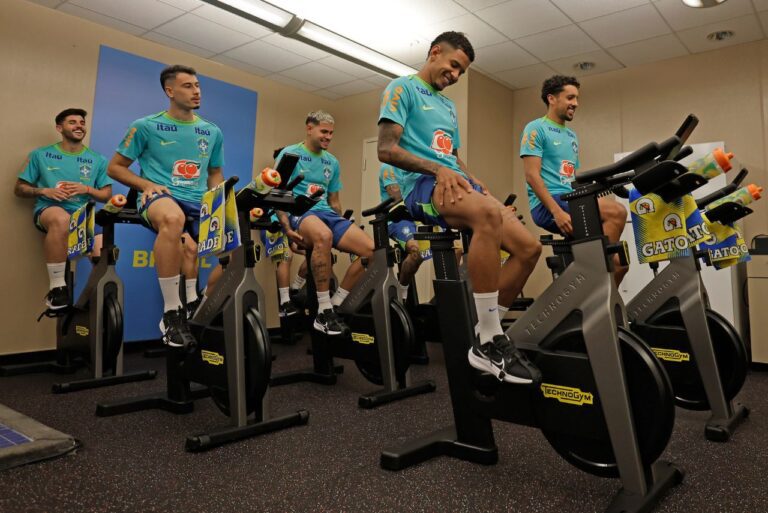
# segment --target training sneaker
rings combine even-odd
[[[202,301],[202,297],[198,297],[198,298],[192,301],[187,303],[186,308],[186,318],[189,320],[193,318]]]
[[[481,345],[475,343],[469,351],[468,358],[470,365],[479,370],[487,372],[506,382],[520,384],[529,384],[541,382],[541,373],[512,343],[505,335],[495,335],[492,342]]]
[[[50,310],[59,310],[67,307],[69,302],[69,295],[67,287],[63,286],[50,289],[45,298],[46,307]]]
[[[171,347],[177,348],[194,346],[196,342],[187,325],[186,313],[181,307],[176,310],[170,310],[164,313],[160,324],[160,328],[163,333],[162,339],[163,343]]]
[[[337,313],[332,309],[327,309],[322,312],[319,312],[314,322],[314,329],[315,329],[328,335],[340,335],[349,332],[349,329],[343,321],[339,317]]]
[[[299,313],[299,311],[296,307],[291,301],[287,301],[279,306],[279,317],[289,317],[295,315]]]

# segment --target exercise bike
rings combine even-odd
[[[311,329],[313,368],[275,375],[272,381],[273,385],[280,385],[306,381],[329,385],[337,383],[337,373],[343,369],[334,364],[334,357],[353,360],[363,376],[370,382],[384,388],[359,396],[358,405],[363,408],[372,408],[398,400],[435,390],[434,381],[411,383],[409,370],[411,349],[414,343],[414,329],[409,316],[399,299],[399,293],[394,271],[394,249],[389,247],[387,230],[388,210],[394,201],[390,199],[362,213],[364,217],[373,216],[374,254],[367,264],[366,271],[341,305],[337,308],[337,312],[350,329],[349,333],[338,335],[327,335],[316,330]],[[315,285],[309,266],[307,280],[307,300],[310,316],[313,320],[318,309]],[[311,250],[307,250],[306,258],[311,262]]]
[[[655,159],[680,142],[676,136],[658,145],[652,142],[612,165],[578,174],[573,192],[564,196],[573,215],[574,239],[572,246],[574,260],[505,333],[541,371],[543,380],[534,386],[508,384],[470,367],[466,356],[475,336],[476,313],[466,280],[462,279],[452,251],[452,240],[459,236],[453,232],[417,235],[431,241],[436,271],[435,288],[440,322],[443,327],[443,345],[455,423],[445,429],[381,452],[381,467],[397,471],[441,455],[488,465],[498,462],[498,452],[494,439],[492,419],[538,427],[555,450],[573,466],[595,475],[620,478],[623,486],[606,511],[628,513],[649,511],[671,487],[681,482],[684,473],[671,463],[658,461],[672,433],[675,411],[671,385],[665,370],[645,343],[628,329],[624,307],[613,280],[613,253],[628,258],[624,244],[609,244],[602,230],[597,199],[615,184],[633,182],[638,189],[650,192],[677,177],[679,170]]]
[[[260,194],[247,187],[237,192],[236,201],[242,242],[222,263],[224,272],[210,295],[199,307],[189,325],[196,342],[194,347],[169,349],[166,355],[167,387],[164,393],[99,404],[95,413],[101,418],[149,409],[160,409],[177,414],[190,413],[194,408],[194,400],[210,396],[219,409],[229,420],[229,425],[209,432],[187,437],[185,447],[189,451],[203,451],[226,443],[309,422],[309,414],[305,409],[277,418],[265,419],[267,408],[266,394],[270,380],[272,356],[266,324],[261,313],[264,307],[264,292],[255,279],[256,250],[250,231],[250,210],[261,207],[267,217],[269,210],[278,209],[300,215],[315,204],[316,200],[304,196],[294,197],[291,191],[274,189],[266,194]],[[230,177],[224,186],[229,190],[237,181],[237,177]],[[202,385],[194,388],[191,383]]]
[[[57,317],[56,336],[56,361],[0,366],[0,376],[11,376],[41,372],[51,372],[59,374],[70,374],[84,366],[90,367],[92,378],[52,384],[52,393],[65,393],[152,379],[156,376],[156,371],[152,370],[125,373],[123,367],[123,333],[124,323],[123,306],[124,302],[123,283],[116,271],[119,250],[114,241],[115,224],[140,224],[141,220],[135,210],[124,208],[116,213],[100,210],[95,216],[96,223],[103,227],[103,240],[101,256],[95,264],[87,282],[76,302],[73,301],[74,287],[74,272],[68,259],[66,263],[67,288],[70,294],[69,307],[63,310],[47,311],[40,316]],[[95,209],[95,203],[91,200],[86,208]]]

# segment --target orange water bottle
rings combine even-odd
[[[127,202],[126,196],[121,194],[113,195],[108,202],[104,205],[103,210],[112,213],[116,213],[120,212]]]
[[[732,193],[709,204],[706,209],[710,210],[725,203],[730,202],[736,203],[740,205],[745,206],[761,198],[763,188],[754,184],[750,184],[747,186],[739,189]]]
[[[731,161],[734,157],[733,152],[724,152],[721,148],[717,148],[709,154],[687,165],[689,172],[702,176],[708,180],[728,171],[733,167]]]
[[[250,187],[258,193],[261,194],[266,194],[281,183],[281,176],[276,170],[267,167],[257,174],[254,180],[251,182]]]
[[[264,213],[263,209],[257,207],[250,210],[250,222],[254,222],[261,218],[264,214]]]

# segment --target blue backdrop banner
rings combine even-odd
[[[141,57],[102,45],[100,50],[93,112],[91,116],[90,147],[110,160],[133,120],[167,109],[168,100],[161,87],[159,80],[160,72],[167,64]],[[160,335],[158,324],[162,314],[162,300],[155,270],[152,249],[155,234],[143,227],[132,225],[121,225],[116,228],[116,243],[120,250],[117,271],[125,285],[125,341],[158,339]],[[224,136],[225,176],[239,175],[242,185],[251,181],[258,94],[256,92],[198,74],[201,86],[201,116],[219,126]],[[86,258],[78,261],[76,295],[84,286],[91,268]],[[201,261],[200,284],[204,283],[216,260]],[[112,193],[128,193],[125,185],[114,183]],[[131,167],[138,173],[138,163]]]

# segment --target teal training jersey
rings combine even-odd
[[[301,173],[305,177],[293,190],[296,195],[305,195],[309,196],[321,188],[325,191],[320,200],[309,210],[322,211],[333,211],[327,201],[328,194],[340,191],[342,187],[339,162],[334,155],[324,150],[319,153],[312,153],[302,142],[283,148],[277,157],[275,167],[286,153],[297,154],[299,159],[289,181]]]
[[[399,144],[401,148],[421,158],[432,161],[453,170],[465,177],[458,164],[454,149],[460,148],[460,138],[456,110],[454,102],[415,75],[394,79],[384,91],[380,109],[379,124],[385,119],[403,126],[403,132]],[[424,175],[404,170],[400,186],[402,195],[405,199],[412,190],[416,181]]]
[[[103,156],[85,147],[78,153],[69,153],[61,149],[60,143],[38,148],[29,153],[27,165],[18,177],[37,188],[55,188],[58,182],[78,182],[95,189],[99,189],[112,184],[112,180],[106,175],[107,161]],[[70,197],[70,198],[61,202],[44,197],[38,197],[34,207],[35,213],[43,208],[54,205],[60,206],[70,213],[85,204],[91,196],[84,194]]]
[[[390,198],[390,196],[386,189],[389,186],[394,185],[398,185],[399,187],[405,173],[401,170],[389,164],[381,164],[379,176],[380,194],[382,202]],[[401,195],[402,197],[402,190]]]
[[[141,168],[141,177],[151,182],[167,187],[174,198],[192,202],[200,202],[207,189],[208,169],[223,167],[223,136],[221,131],[216,125],[197,116],[193,121],[187,122],[173,119],[164,111],[134,121],[116,151],[127,158],[138,161]]]
[[[558,196],[572,191],[571,183],[575,177],[575,171],[579,168],[578,145],[578,140],[574,131],[549,119],[545,116],[527,124],[522,135],[520,157],[535,156],[542,158],[541,176],[550,194]],[[528,184],[527,187],[528,198],[531,209],[542,203]]]

